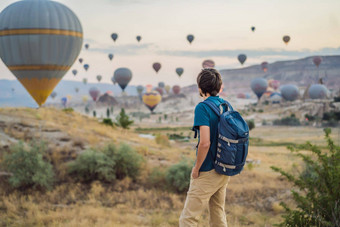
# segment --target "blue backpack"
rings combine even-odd
[[[235,111],[229,102],[225,101],[225,103],[220,104],[219,107],[213,102],[209,100],[205,100],[203,103],[207,105],[216,113],[219,118],[218,129],[217,147],[216,158],[212,157],[212,158],[216,172],[226,175],[231,176],[238,174],[241,172],[245,164],[248,152],[249,138],[249,128],[246,122],[237,111]],[[224,111],[223,106],[225,106],[226,111]]]

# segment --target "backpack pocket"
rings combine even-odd
[[[217,161],[225,164],[234,165],[237,157],[237,150],[238,152],[237,146],[236,144],[230,143],[220,140],[219,139],[217,150],[216,159]]]

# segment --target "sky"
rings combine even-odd
[[[85,72],[79,62],[75,62],[72,69],[78,69],[78,74],[75,78],[70,71],[65,75],[64,80],[76,80],[80,81],[85,77],[91,82],[95,82],[97,74],[103,76],[102,82],[109,83],[114,71],[120,67],[129,67],[134,75],[130,85],[148,84],[157,85],[161,80],[170,85],[178,85],[182,86],[194,84],[197,74],[201,71],[203,59],[211,59],[215,61],[217,69],[241,68],[266,61],[270,63],[275,61],[296,59],[316,55],[340,55],[340,0],[334,0],[226,0],[95,0],[58,0],[75,12],[81,22],[84,33],[84,42],[90,45],[89,51],[83,48],[79,56],[90,65],[89,71]],[[16,79],[1,61],[0,66],[0,79]],[[243,67],[238,61],[237,57],[241,52],[249,56]],[[11,0],[0,0],[0,11],[10,4],[16,2]],[[162,67],[158,74],[152,69],[153,62],[160,62]],[[184,74],[179,78],[175,72],[176,67],[184,67]],[[193,34],[195,38],[191,46],[186,39],[187,34]],[[282,40],[283,35],[288,35],[292,38],[287,46]],[[109,35],[114,32],[119,34],[118,40],[114,43]],[[114,53],[114,60],[109,62],[108,53]],[[136,39],[137,34],[143,38],[139,44]],[[255,33],[251,31],[251,25],[256,27]]]

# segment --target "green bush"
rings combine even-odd
[[[299,120],[299,119],[296,118],[294,114],[291,115],[291,116],[280,119],[277,119],[273,121],[273,124],[276,125],[293,126],[300,126],[301,124]]]
[[[327,151],[322,150],[322,148],[308,142],[303,146],[303,150],[311,151],[311,154],[301,153],[301,146],[293,147],[289,147],[290,151],[297,152],[297,157],[301,157],[306,167],[302,174],[295,174],[286,172],[279,168],[271,166],[274,171],[281,173],[286,179],[294,185],[296,189],[292,190],[293,198],[296,204],[296,208],[289,208],[286,203],[281,203],[285,210],[284,220],[279,226],[339,226],[340,224],[340,147],[335,145],[330,136],[331,130],[329,129],[325,129],[325,138],[327,142]]]
[[[64,108],[63,111],[67,113],[71,113],[75,111],[74,110],[73,108]]]
[[[119,126],[125,129],[128,129],[130,125],[134,123],[134,121],[130,120],[128,115],[125,113],[125,109],[123,108],[122,107],[120,114],[118,115],[116,119],[117,121],[118,126]]]
[[[141,155],[127,144],[122,144],[117,148],[115,145],[111,144],[105,148],[103,152],[111,159],[114,160],[115,164],[115,174],[117,179],[123,179],[128,176],[134,180],[138,177],[141,171],[141,169],[142,165],[145,161],[142,155]]]
[[[177,192],[181,193],[187,191],[189,187],[190,179],[191,172],[193,167],[193,163],[187,160],[183,160],[178,163],[173,165],[167,169],[166,174],[166,181],[169,188]]]
[[[71,176],[74,176],[78,180],[82,182],[88,183],[93,181],[98,180],[109,182],[113,182],[115,179],[115,161],[102,152],[93,150],[86,150],[86,151],[77,156],[76,160],[68,164],[68,170]]]
[[[156,143],[161,145],[163,146],[170,147],[170,144],[168,136],[161,134],[156,134],[155,139]]]
[[[47,189],[51,189],[54,181],[54,174],[52,165],[43,159],[43,155],[46,150],[46,147],[44,143],[33,142],[27,146],[20,142],[13,146],[10,153],[5,155],[3,163],[4,170],[12,174],[9,179],[9,183],[13,188],[20,189],[24,190],[30,188],[43,190]]]
[[[112,118],[104,118],[102,122],[103,124],[113,127],[114,125],[114,124],[111,119]]]
[[[250,131],[251,130],[254,128],[255,128],[255,123],[253,119],[249,120],[246,120],[247,123]]]
[[[157,168],[153,168],[148,178],[148,185],[152,187],[158,187],[156,188],[166,189],[167,185],[166,176],[166,171],[160,168],[161,167],[155,167]]]

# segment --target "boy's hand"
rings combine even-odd
[[[191,176],[192,174],[193,179],[195,179],[199,177],[199,168],[198,170],[195,166],[192,170]]]

